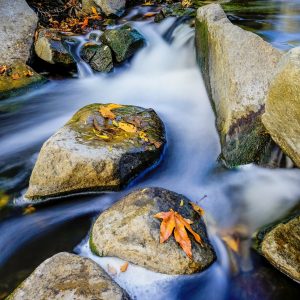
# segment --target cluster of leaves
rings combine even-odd
[[[124,106],[117,104],[109,104],[107,105],[103,105],[99,108],[99,112],[103,118],[110,120],[115,128],[124,131],[125,133],[136,134],[138,138],[148,143],[153,144],[156,148],[160,148],[162,144],[161,142],[151,138],[146,132],[142,130],[142,118],[139,116],[135,116],[131,122],[126,122],[122,120],[117,121],[116,114],[112,111],[118,108],[122,108]],[[104,140],[108,140],[112,139],[115,133],[114,129],[105,128],[105,129],[100,126],[95,117],[93,121],[94,128],[94,132],[96,136]]]
[[[187,231],[191,233],[197,242],[203,247],[203,242],[200,236],[192,229],[191,224],[193,224],[192,220],[187,219],[182,216],[177,212],[172,209],[168,212],[160,212],[153,216],[156,218],[163,219],[160,228],[160,243],[163,243],[168,240],[170,236],[174,233],[174,237],[176,241],[180,246],[189,258],[192,259],[192,248],[191,241],[188,235]],[[203,209],[194,203],[190,203],[195,211],[201,215],[205,214],[204,213]],[[181,206],[185,203],[181,202],[180,204]]]
[[[21,72],[16,72],[12,69],[14,68],[9,67],[6,65],[0,65],[0,76],[6,76],[10,77],[14,80],[17,80],[23,77],[30,77],[34,75],[34,74],[31,70],[27,69],[27,70],[20,73]]]

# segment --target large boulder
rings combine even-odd
[[[216,114],[216,121],[222,148],[222,158],[226,165],[230,167],[260,161],[265,155],[266,146],[270,143],[270,138],[261,122],[261,116],[264,111],[265,100],[270,83],[282,54],[261,38],[255,34],[244,30],[230,22],[219,4],[211,4],[198,9],[196,21],[196,39],[197,59],[202,71],[203,77]]]
[[[265,112],[262,119],[263,123],[273,139],[290,158],[300,167],[300,47],[291,50],[285,55],[279,65],[270,87],[266,101]]]
[[[40,265],[35,270],[7,299],[10,300],[35,300],[54,299],[61,300],[65,299],[80,300],[123,300],[130,299],[126,292],[110,279],[109,277],[96,263],[89,259],[80,257],[76,255],[62,252],[57,254],[46,260]]]
[[[45,82],[45,79],[24,63],[20,62],[16,62],[12,64],[0,66],[0,100],[10,97],[19,95],[21,93],[25,92],[34,87]]]
[[[0,11],[0,18],[1,22],[0,27],[0,65],[9,65],[17,61],[27,62],[29,59],[35,31],[38,22],[38,18],[28,5],[25,0],[1,0]]]
[[[46,198],[61,195],[87,191],[103,191],[118,190],[142,172],[158,163],[162,155],[165,143],[165,133],[163,123],[152,109],[146,109],[134,106],[126,105],[116,108],[115,104],[91,104],[78,111],[66,125],[59,130],[43,145],[32,173],[28,190],[25,196],[30,199]]]
[[[119,63],[129,58],[138,50],[144,46],[145,42],[144,37],[135,29],[128,25],[125,25],[115,29],[108,29],[101,35],[100,39],[102,43],[110,47],[114,55],[117,62]]]
[[[96,5],[99,6],[104,13],[104,14],[108,16],[111,15],[121,16],[124,12],[126,4],[126,0],[93,0]]]
[[[99,72],[109,72],[112,70],[113,66],[113,60],[112,53],[110,49],[107,45],[101,45],[91,42],[89,42],[85,44],[81,50],[81,56],[84,61],[89,64],[94,71]]]
[[[62,64],[67,65],[76,64],[73,58],[69,52],[63,44],[62,37],[58,31],[51,29],[45,29],[43,28],[38,31],[36,40],[34,44],[35,52],[39,58],[51,64]]]
[[[300,282],[300,255],[299,257],[300,249],[300,215],[299,211],[295,216],[287,218],[275,224],[272,224],[260,230],[257,234],[255,247],[271,264],[294,280]]]
[[[91,250],[97,255],[118,257],[125,260],[157,272],[169,274],[190,274],[201,271],[211,265],[216,258],[215,253],[208,239],[205,225],[201,217],[192,207],[189,200],[182,195],[160,188],[146,188],[134,191],[118,202],[99,216],[92,228],[90,239]],[[176,242],[173,236],[168,239],[165,243],[160,244],[160,221],[153,216],[160,212],[167,212],[171,209],[179,213],[184,217],[193,221],[192,227],[194,231],[200,235],[203,240],[203,246],[195,242],[194,238],[190,236],[192,243],[192,250],[193,258],[191,259],[186,255]]]

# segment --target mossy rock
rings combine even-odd
[[[7,70],[0,75],[0,100],[10,97],[17,96],[40,84],[44,83],[46,80],[45,78],[37,73],[27,65],[21,62],[17,62],[17,63],[7,66]]]
[[[44,143],[32,173],[28,190],[25,198],[34,199],[42,199],[71,194],[78,192],[105,191],[119,190],[125,186],[134,178],[149,168],[154,166],[160,161],[166,141],[163,123],[153,110],[130,105],[126,105],[113,109],[115,119],[110,119],[102,115],[98,110],[111,107],[111,104],[91,104],[78,111],[65,126]]]

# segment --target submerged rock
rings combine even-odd
[[[2,70],[0,74],[0,100],[6,98],[18,95],[36,86],[45,82],[44,77],[35,72],[35,71],[25,64],[21,62],[16,62],[15,64],[2,66]]]
[[[219,132],[222,149],[222,158],[226,165],[230,167],[254,162],[258,162],[266,156],[266,149],[271,140],[261,121],[261,116],[264,111],[265,100],[270,83],[282,54],[261,38],[255,34],[244,30],[230,22],[219,4],[212,4],[200,8],[197,13],[196,24],[196,39],[197,59],[202,71],[206,86],[214,107],[217,119],[217,127]]]
[[[33,300],[53,299],[92,300],[123,300],[130,299],[126,292],[110,279],[108,275],[94,262],[87,258],[83,258],[73,254],[65,253],[58,253],[45,261],[35,269],[35,271],[6,299],[11,300]]]
[[[113,53],[115,57],[116,61],[120,63],[129,58],[138,50],[144,46],[145,42],[144,37],[135,29],[127,25],[122,26],[122,27],[114,29],[109,29],[104,32],[100,38],[102,43],[109,46]]]
[[[282,272],[289,276],[291,278],[300,283],[300,255],[299,257],[300,249],[300,214],[298,213],[297,215],[284,220],[274,225],[267,226],[266,228],[262,229],[257,233],[256,248],[269,262]]]
[[[115,119],[104,118],[100,113],[99,109],[106,111],[113,105],[105,104],[91,104],[79,110],[65,126],[58,130],[49,140],[45,142],[41,150],[31,176],[28,190],[25,197],[31,199],[39,199],[78,192],[119,190],[137,175],[156,164],[162,155],[165,143],[165,133],[163,124],[153,109],[145,109],[140,107],[125,105],[114,109]]]
[[[89,64],[94,71],[101,72],[108,72],[112,70],[113,66],[113,61],[112,54],[110,48],[106,45],[100,45],[93,43],[89,42],[84,45],[81,51],[81,56],[84,61]]]
[[[270,89],[266,101],[266,105],[265,112],[263,116],[263,123],[273,139],[290,158],[300,167],[300,47],[291,50],[285,55],[279,65],[275,75],[271,83]]]
[[[35,51],[38,57],[47,62],[51,64],[56,64],[56,63],[60,64],[69,65],[75,63],[73,58],[63,44],[61,35],[56,30],[48,29],[40,29],[38,32],[37,38],[35,42]]]
[[[0,18],[1,22],[0,27],[0,65],[10,65],[18,61],[25,63],[30,59],[31,47],[32,47],[35,30],[38,22],[38,18],[31,8],[28,5],[25,0],[1,0],[0,11]]]
[[[126,0],[93,0],[96,5],[99,6],[104,13],[104,14],[108,16],[111,15],[121,16],[124,12],[126,4]]]
[[[110,256],[117,257],[157,272],[169,274],[190,274],[201,271],[213,263],[216,258],[214,251],[208,240],[205,225],[200,215],[194,211],[187,198],[182,195],[160,188],[146,188],[132,192],[100,215],[93,226],[90,238],[90,245],[93,252],[98,255],[103,256]],[[189,259],[172,236],[163,244],[159,243],[161,221],[153,217],[159,212],[167,212],[171,209],[176,211],[186,218],[194,222],[192,225],[193,230],[199,234],[204,242],[203,246],[197,243],[191,235],[193,259]]]

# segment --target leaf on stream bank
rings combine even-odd
[[[187,229],[194,237],[197,242],[201,245],[203,245],[201,237],[192,229],[191,224],[194,224],[191,220],[183,218],[179,213],[174,211],[171,208],[169,212],[161,212],[153,216],[156,218],[163,219],[160,228],[160,243],[167,241],[174,231],[174,237],[176,241],[187,255],[191,260],[192,258],[191,241],[186,230]]]

